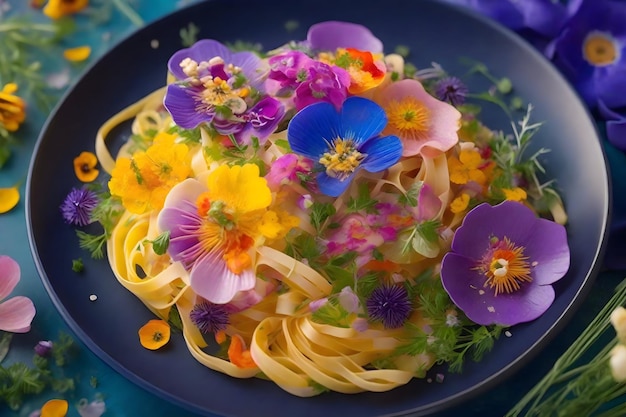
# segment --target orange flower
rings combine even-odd
[[[68,15],[74,14],[80,11],[85,8],[88,4],[88,0],[50,0],[43,9],[43,13],[50,18],[55,20]]]
[[[18,87],[15,83],[7,83],[0,92],[0,126],[4,126],[5,129],[12,132],[17,130],[26,117],[25,110],[26,105],[23,99],[15,95],[14,94]]]
[[[171,331],[169,324],[165,321],[160,319],[153,319],[140,328],[138,332],[141,344],[145,348],[151,350],[155,350],[160,348],[166,344],[169,340]]]
[[[90,56],[91,52],[91,48],[88,46],[81,46],[77,47],[71,48],[64,50],[63,55],[66,60],[73,62],[78,62],[86,60]]]
[[[69,406],[66,400],[57,399],[53,399],[46,402],[41,409],[40,413],[40,417],[65,417],[67,414]]]
[[[249,350],[245,348],[245,343],[240,335],[237,334],[232,336],[229,348],[228,349],[228,355],[230,362],[234,364],[240,368],[253,368],[258,367],[252,358]]]
[[[98,162],[97,158],[95,154],[90,152],[82,152],[78,157],[74,158],[73,162],[74,168],[75,173],[78,179],[83,182],[91,182],[95,180],[99,174],[99,170],[95,168]]]

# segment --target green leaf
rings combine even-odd
[[[323,223],[330,217],[335,214],[336,210],[334,206],[330,203],[324,203],[314,202],[309,210],[311,210],[310,219],[311,223],[318,233],[321,231]]]
[[[369,187],[367,183],[361,183],[358,187],[358,193],[356,198],[350,198],[347,205],[348,212],[353,212],[364,211],[367,213],[372,213],[376,212],[375,206],[379,202],[376,200],[371,198],[370,191]]]
[[[166,253],[168,246],[169,248],[170,236],[170,231],[165,231],[160,234],[153,240],[146,240],[143,244],[151,243],[153,247],[154,252],[158,255],[162,255]]]
[[[10,345],[13,335],[13,333],[9,332],[3,332],[1,337],[0,340],[0,363],[4,360],[9,351]]]

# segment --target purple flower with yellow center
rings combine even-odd
[[[412,304],[409,298],[406,288],[402,285],[383,285],[373,290],[366,302],[367,311],[371,319],[375,321],[381,321],[385,328],[398,328],[402,326],[411,314],[412,308]]]
[[[198,328],[203,333],[215,333],[222,330],[225,330],[229,322],[229,314],[224,304],[216,304],[205,301],[202,302],[195,304],[190,313],[190,319]]]
[[[93,211],[99,203],[99,199],[96,193],[85,188],[73,188],[68,194],[60,207],[61,212],[64,219],[67,223],[78,226],[84,226],[93,222],[91,215]]]
[[[294,104],[298,111],[309,105],[314,103],[325,102],[333,104],[338,109],[346,98],[348,94],[348,89],[351,83],[351,78],[349,74],[345,69],[332,65],[317,61],[312,61],[307,68],[307,77],[298,86],[295,90]]]
[[[547,54],[552,57],[555,64],[570,81],[588,105],[594,108],[602,101],[608,108],[618,108],[626,105],[626,96],[623,92],[626,81],[626,15],[626,6],[624,2],[608,0],[584,1],[577,13],[568,21],[559,37],[555,39]]]
[[[548,309],[554,300],[555,292],[551,284],[562,278],[569,268],[570,254],[564,226],[537,216],[530,208],[518,202],[506,201],[495,206],[484,203],[470,210],[455,233],[450,250],[443,258],[441,268],[442,284],[452,300],[473,322],[483,325],[495,324],[509,326],[536,319]]]
[[[192,129],[204,123],[210,123],[222,135],[233,135],[241,143],[250,143],[251,136],[256,136],[261,142],[275,130],[285,113],[282,104],[277,100],[268,96],[263,97],[265,76],[267,72],[266,64],[255,54],[248,51],[233,53],[224,45],[214,40],[197,41],[192,47],[180,50],[171,57],[168,63],[169,70],[177,80],[167,86],[164,105],[177,125],[186,129]],[[262,99],[256,102],[258,94]]]
[[[341,195],[348,187],[360,168],[370,172],[380,172],[395,164],[400,159],[402,152],[402,145],[398,137],[392,135],[381,137],[380,134],[387,123],[387,118],[383,109],[371,100],[359,97],[347,98],[339,111],[329,103],[318,103],[305,107],[294,116],[288,127],[288,140],[292,150],[314,161],[316,166],[314,170],[318,171],[316,178],[320,191],[325,194],[334,197]]]

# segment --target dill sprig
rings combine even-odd
[[[95,234],[86,232],[82,230],[75,230],[79,241],[79,247],[90,252],[91,257],[95,259],[102,259],[104,256],[104,248],[124,210],[123,206],[119,198],[111,195],[107,188],[98,183],[94,183],[87,186],[99,196],[99,203],[94,209],[91,214],[91,219],[100,224],[103,232]]]

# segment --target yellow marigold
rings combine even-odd
[[[294,216],[283,210],[269,210],[264,213],[259,228],[260,233],[269,239],[277,239],[285,237],[288,232],[293,228],[296,227],[300,224],[300,220],[298,217]]]
[[[85,8],[88,4],[88,0],[50,0],[43,9],[43,13],[50,18],[55,20],[68,15],[74,14],[80,11]]]
[[[94,153],[85,151],[80,153],[73,161],[74,170],[75,174],[80,181],[85,182],[91,182],[95,180],[99,175],[99,171],[96,167],[98,162],[96,155]]]
[[[466,193],[462,193],[461,195],[457,197],[452,201],[450,205],[450,209],[452,213],[457,214],[462,212],[466,210],[469,204],[470,200],[470,196]]]
[[[155,137],[152,145],[145,151],[138,151],[130,158],[122,157],[117,159],[115,167],[108,185],[111,194],[120,197],[125,208],[131,212],[138,214],[151,210],[158,210],[162,208],[166,197],[172,187],[190,176],[192,172],[189,149],[185,144],[175,143],[176,136],[161,131]]]
[[[450,181],[456,184],[466,184],[470,181],[474,181],[480,185],[484,185],[487,179],[480,166],[483,166],[484,162],[478,150],[474,148],[461,150],[458,157],[452,156],[448,157],[448,163],[450,174]]]
[[[527,199],[527,194],[525,190],[519,187],[516,187],[512,189],[503,189],[502,191],[504,192],[506,200],[521,202]]]
[[[25,111],[26,105],[23,99],[14,94],[19,87],[13,83],[6,83],[0,93],[0,126],[3,126],[7,130],[11,132],[16,131],[25,119],[26,115]]]

